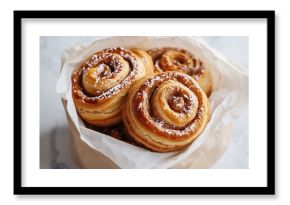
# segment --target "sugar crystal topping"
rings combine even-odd
[[[148,106],[151,106],[152,95],[158,87],[162,82],[166,82],[168,80],[172,80],[177,81],[182,84],[189,88],[190,90],[195,89],[200,89],[195,84],[195,83],[190,77],[186,75],[181,73],[171,72],[165,72],[153,76],[146,80],[136,93],[135,98],[140,100],[140,102],[135,108],[138,114],[137,119],[142,121],[149,126],[153,126],[153,132],[165,133],[169,136],[176,136],[181,137],[186,136],[190,133],[195,133],[197,128],[196,123],[198,123],[204,114],[204,107],[201,102],[198,103],[199,107],[198,106],[197,112],[194,118],[184,127],[180,128],[167,124],[162,118],[158,117],[152,115]],[[195,94],[192,90],[190,94],[183,93],[182,98],[190,104],[195,104]],[[149,98],[144,97],[145,93]],[[189,113],[185,113],[186,116]],[[199,99],[199,97],[196,98]]]
[[[109,98],[115,95],[121,90],[125,88],[127,89],[132,83],[132,81],[136,79],[137,72],[138,66],[139,66],[135,57],[131,51],[120,48],[111,48],[100,51],[91,56],[89,60],[85,64],[84,66],[74,71],[72,76],[73,90],[79,90],[77,93],[73,91],[81,100],[90,103],[95,103],[106,98]],[[97,89],[99,85],[103,85],[110,84],[114,81],[114,78],[123,67],[123,65],[119,59],[120,58],[124,59],[128,64],[130,68],[130,72],[120,83],[113,87],[109,87],[107,91],[103,92],[96,92],[96,96],[91,96],[86,93],[82,87],[80,79],[84,71],[92,67],[96,67],[100,69],[95,72],[102,72],[105,65],[107,65],[114,68],[113,72],[109,74],[111,78],[100,81],[96,80],[94,85],[91,85]],[[108,76],[108,71],[102,76],[104,77]],[[97,66],[100,64],[104,64],[104,66]],[[82,72],[77,71],[81,70]]]

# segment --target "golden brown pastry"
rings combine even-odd
[[[157,48],[149,50],[148,52],[152,57],[155,68],[155,72],[173,71],[177,71],[185,73],[191,76],[196,80],[207,95],[208,97],[211,93],[212,89],[212,78],[209,70],[205,66],[203,62],[198,59],[191,53],[183,49],[166,47],[164,48]]]
[[[122,106],[131,86],[137,81],[144,77],[153,73],[154,71],[153,64],[150,56],[144,51],[136,49],[129,50],[122,48],[109,48],[97,52],[88,59],[87,59],[85,63],[74,71],[71,78],[72,84],[72,95],[77,111],[82,119],[88,123],[101,127],[110,126],[119,123],[121,120],[121,114]]]
[[[138,143],[150,150],[158,152],[167,152],[181,149],[190,144],[204,129],[210,117],[210,112],[208,99],[206,95],[195,80],[190,76],[180,72],[163,72],[142,80],[132,88],[124,105],[123,110],[123,120],[127,133]]]

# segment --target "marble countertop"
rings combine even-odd
[[[64,109],[60,99],[56,92],[56,83],[59,76],[60,63],[62,54],[64,50],[74,45],[90,43],[99,37],[52,37],[40,37],[40,168],[70,168],[74,169],[79,168],[78,164],[73,159],[67,121]],[[225,152],[221,157],[211,168],[216,169],[244,169],[248,168],[249,155],[248,150],[248,110],[240,116],[229,146]],[[209,45],[217,50],[224,55],[235,65],[240,68],[243,72],[248,73],[249,62],[248,61],[248,37],[240,36],[227,37],[217,36],[208,36],[203,38]]]

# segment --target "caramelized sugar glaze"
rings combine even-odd
[[[212,81],[210,71],[205,67],[204,63],[191,53],[183,49],[167,47],[163,48],[157,48],[149,50],[148,52],[152,57],[155,69],[155,72],[159,73],[166,71],[177,71],[185,73],[189,75],[199,82],[200,85],[208,97],[211,93],[212,87]]]
[[[72,96],[78,112],[83,120],[91,124],[98,126],[110,126],[119,123],[121,120],[121,112],[122,106],[129,89],[135,82],[144,77],[153,73],[153,66],[151,58],[146,52],[137,49],[131,50],[120,48],[110,48],[99,51],[94,54],[82,65],[74,71],[71,78],[72,84]]]
[[[123,122],[129,135],[137,142],[141,144],[150,150],[160,152],[166,152],[178,150],[183,148],[192,142],[203,130],[210,117],[209,103],[207,97],[195,80],[188,75],[180,72],[162,72],[141,81],[132,88],[127,99],[127,102],[123,108]]]

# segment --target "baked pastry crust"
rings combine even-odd
[[[102,50],[97,52],[90,57],[80,66],[74,71],[71,78],[72,86],[72,96],[78,113],[82,119],[88,123],[98,126],[105,127],[119,123],[121,120],[122,106],[131,86],[136,82],[142,78],[153,73],[154,69],[151,57],[144,51],[136,49],[131,50],[117,47],[119,48],[111,48]]]
[[[123,108],[123,119],[124,125],[129,136],[133,138],[138,143],[150,150],[158,152],[167,152],[179,150],[190,144],[193,140],[197,138],[204,129],[210,117],[210,111],[208,98],[199,85],[192,77],[180,72],[165,72],[158,73],[148,78],[142,80],[131,89]]]
[[[164,47],[162,48],[155,48],[148,51],[152,58],[155,68],[155,72],[159,73],[166,71],[177,71],[185,73],[191,76],[196,80],[207,95],[208,97],[212,91],[212,78],[209,69],[205,67],[204,63],[191,53],[183,49],[168,47]]]

